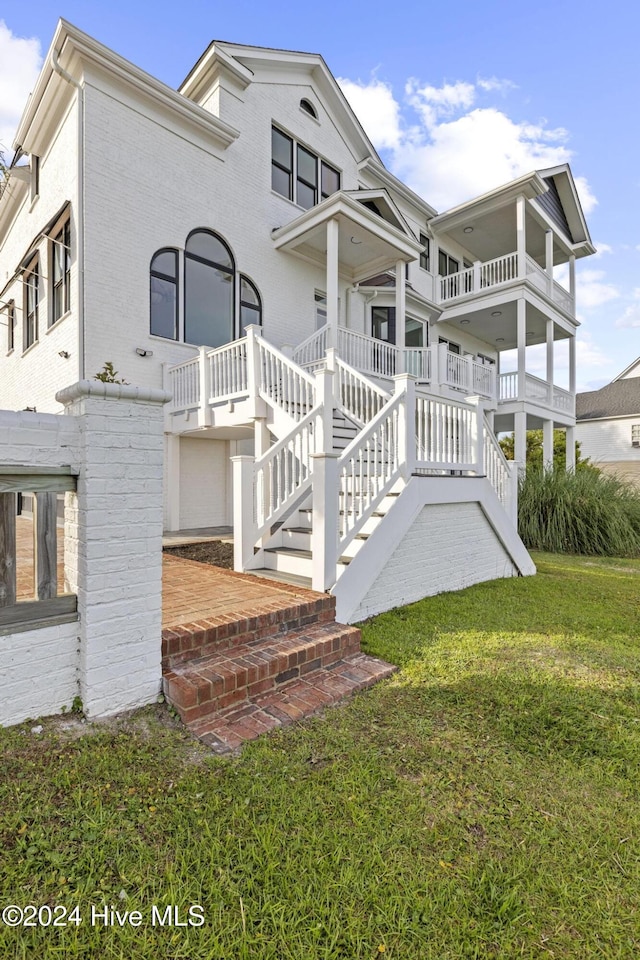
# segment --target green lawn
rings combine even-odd
[[[402,666],[391,680],[310,722],[287,729],[247,747],[240,758],[216,759],[187,737],[162,706],[105,726],[45,720],[42,735],[31,733],[32,723],[0,732],[3,760],[0,787],[0,887],[3,904],[79,905],[80,925],[13,930],[0,924],[0,958],[246,960],[354,960],[358,958],[457,960],[464,958],[637,958],[640,953],[640,561],[536,556],[538,577],[498,581],[434,598],[374,619],[362,628],[367,650]],[[203,927],[152,926],[152,905],[176,904],[185,923],[190,904],[203,905]],[[91,925],[91,905],[141,913],[141,926]]]

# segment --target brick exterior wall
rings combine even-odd
[[[350,618],[350,622],[356,622],[383,611],[443,592],[456,590],[487,580],[518,575],[517,568],[496,536],[478,503],[468,502],[451,504],[437,504],[424,506],[386,563],[382,572],[371,586],[356,612]]]

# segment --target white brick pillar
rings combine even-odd
[[[80,628],[80,689],[85,711],[91,718],[153,702],[161,690],[161,657],[163,485],[163,404],[171,398],[166,391],[84,380],[59,392],[55,398],[65,406],[65,414],[77,417],[79,472],[75,532],[77,539],[77,587]]]

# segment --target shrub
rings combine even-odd
[[[605,474],[593,468],[566,473],[563,469],[544,470],[533,468],[520,481],[519,498],[519,533],[527,548],[562,553],[608,556],[640,556],[640,491],[617,477]]]

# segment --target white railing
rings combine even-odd
[[[440,302],[471,295],[486,289],[507,283],[517,279],[518,275],[517,252],[512,252],[488,261],[478,262],[473,266],[449,275],[440,277]]]
[[[200,381],[199,374],[200,358],[197,356],[167,369],[168,387],[173,397],[170,407],[171,412],[178,412],[199,407],[200,401]]]
[[[313,377],[261,337],[256,337],[256,341],[258,353],[259,389],[263,398],[272,405],[280,408],[293,419],[299,421],[306,417],[315,404],[315,382]]]
[[[398,371],[398,357],[399,351],[396,346],[356,332],[343,327],[338,327],[338,353],[350,366],[364,373],[372,374],[384,377],[393,377]]]
[[[553,407],[560,411],[566,412],[573,415],[575,411],[575,395],[568,391],[554,385],[553,390]]]
[[[525,374],[525,397],[528,399],[541,400],[548,405],[550,401],[550,388],[548,383],[530,374]]]
[[[303,368],[312,369],[318,366],[325,359],[328,342],[328,334],[329,326],[326,324],[293,349],[292,357],[293,361]]]
[[[224,345],[216,349],[207,352],[205,361],[208,365],[207,380],[209,387],[209,395],[208,400],[212,402],[247,394],[248,390],[247,357],[247,337]]]
[[[338,528],[338,557],[346,544],[362,525],[385,493],[400,476],[399,447],[400,411],[405,398],[400,392],[392,397],[377,415],[346,449],[338,461],[338,503],[339,507]]]
[[[553,281],[552,295],[554,302],[556,302],[561,309],[573,316],[574,314],[574,299],[569,292],[560,284],[556,281]]]
[[[405,372],[414,376],[419,380],[426,381],[430,381],[432,376],[431,359],[431,352],[429,348],[406,348],[404,352],[405,368]]]
[[[485,415],[484,420],[484,442],[483,447],[484,471],[504,508],[509,511],[511,502],[513,481],[509,465]]]
[[[516,371],[500,374],[498,381],[498,399],[501,401],[517,400],[518,394],[518,375]]]
[[[417,471],[430,470],[447,470],[476,471],[479,459],[476,444],[478,412],[476,408],[460,402],[441,399],[433,396],[417,395],[415,415],[416,425],[416,467]]]
[[[471,360],[471,387],[472,393],[491,398],[495,397],[496,384],[495,379],[495,368],[491,365]]]
[[[292,501],[302,495],[311,483],[311,456],[315,451],[316,421],[321,411],[319,407],[311,410],[286,437],[271,447],[254,465],[254,514],[254,543],[285,513]]]
[[[466,268],[463,270],[440,278],[440,300],[441,302],[470,294],[474,292],[474,273],[473,268]]]
[[[513,252],[506,255],[487,261],[480,263],[480,284],[481,288],[487,288],[513,281],[518,278],[518,271],[517,252]]]
[[[471,382],[469,366],[465,358],[448,350],[446,344],[440,344],[440,368],[443,375],[442,379],[445,384],[460,389],[469,390]]]
[[[361,426],[371,421],[389,399],[390,395],[337,356],[335,360],[334,383],[334,393],[335,401],[338,407]]]

